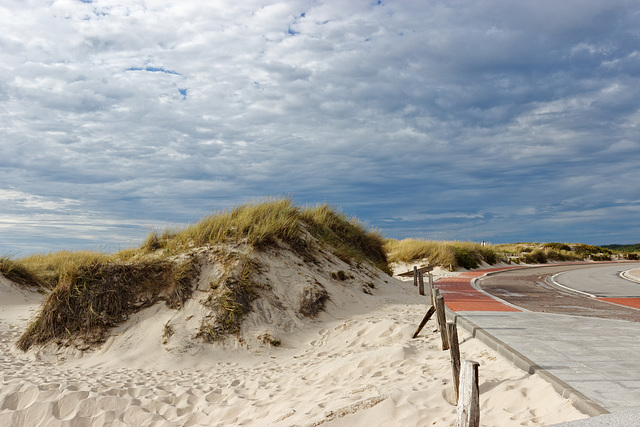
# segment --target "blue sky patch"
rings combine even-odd
[[[161,67],[154,67],[148,66],[146,67],[133,67],[127,68],[127,71],[140,71],[157,72],[174,75],[181,75],[180,73],[170,70],[165,69]]]

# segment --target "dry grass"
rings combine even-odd
[[[377,230],[368,230],[354,217],[348,217],[325,204],[313,207],[308,207],[303,210],[301,215],[303,220],[308,226],[309,232],[322,242],[333,248],[336,256],[348,262],[353,260],[357,262],[368,261],[388,274],[392,274],[388,265],[384,239]]]
[[[260,201],[252,202],[237,207],[210,215],[183,229],[167,229],[160,233],[156,231],[152,232],[143,244],[142,249],[148,252],[160,249],[164,250],[169,254],[179,253],[194,247],[232,242],[237,243],[242,242],[259,249],[275,244],[279,240],[287,242],[295,242],[301,236],[300,219],[300,210],[288,199],[268,199]]]
[[[169,307],[178,308],[190,297],[192,290],[191,283],[198,271],[197,263],[193,258],[181,264],[177,264],[164,260],[149,260],[132,264],[96,261],[64,272],[55,288],[44,302],[39,315],[17,342],[17,346],[24,351],[28,350],[31,346],[44,344],[56,339],[61,343],[65,340],[77,340],[88,345],[102,341],[108,329],[126,320],[130,314],[159,301],[165,301]]]
[[[477,268],[482,261],[492,265],[498,261],[498,257],[493,249],[489,246],[483,246],[479,243],[454,241],[434,241],[428,240],[406,239],[399,241],[394,239],[390,239],[385,242],[385,248],[388,254],[388,258],[390,262],[404,262],[408,263],[419,260],[428,259],[430,264],[454,269],[460,267],[470,269]]]
[[[258,290],[262,287],[255,282],[255,275],[260,272],[260,266],[250,258],[236,253],[226,253],[224,262],[228,268],[219,283],[212,283],[209,292],[209,296],[203,304],[216,312],[215,316],[210,319],[204,319],[197,336],[208,342],[218,341],[227,335],[239,333],[244,316],[251,311],[251,303],[258,297]]]
[[[252,202],[210,215],[183,229],[169,229],[151,232],[141,247],[143,251],[148,253],[160,251],[168,255],[180,253],[194,247],[227,243],[242,243],[247,244],[259,250],[276,246],[280,242],[286,243],[299,252],[306,252],[308,245],[303,236],[303,225],[307,226],[308,231],[319,240],[332,248],[335,254],[345,261],[369,262],[389,273],[383,239],[377,231],[368,230],[354,217],[348,217],[325,204],[312,207],[298,208],[287,198],[274,198]]]
[[[6,256],[4,257],[0,257],[0,273],[6,278],[24,288],[40,290],[51,289],[44,281],[36,275],[31,272],[23,263],[16,261]]]
[[[22,267],[29,271],[36,277],[44,282],[48,288],[52,289],[56,287],[62,277],[75,271],[85,266],[97,263],[106,263],[115,258],[111,255],[93,251],[68,251],[64,250],[59,252],[44,254],[37,254],[22,258],[17,261]]]
[[[208,216],[198,222],[183,229],[169,228],[161,232],[152,231],[141,247],[108,254],[90,251],[66,251],[26,257],[14,262],[3,259],[5,270],[27,283],[41,283],[53,290],[44,304],[38,317],[20,339],[17,345],[23,350],[55,340],[60,342],[75,340],[91,344],[101,341],[109,328],[123,321],[133,312],[163,299],[172,308],[180,308],[192,293],[192,283],[199,273],[199,267],[192,253],[193,249],[205,246],[214,247],[225,243],[242,244],[257,250],[262,250],[285,243],[295,250],[307,255],[312,252],[305,238],[305,228],[344,260],[357,263],[364,261],[369,262],[389,272],[382,239],[377,233],[368,231],[354,218],[349,218],[325,205],[301,209],[293,205],[291,199],[277,198],[252,202]],[[237,331],[256,294],[251,275],[256,274],[258,268],[251,262],[230,256],[226,264],[243,266],[238,276],[228,274],[225,281],[210,303],[215,303],[219,314],[213,323],[203,324],[203,332],[211,339]]]
[[[515,262],[522,262],[532,264],[553,261],[561,262],[566,261],[570,261],[597,260],[595,261],[609,260],[616,255],[612,250],[598,246],[579,244],[572,244],[553,242],[548,243],[530,243],[502,244],[493,246],[497,253],[504,258],[509,259]]]

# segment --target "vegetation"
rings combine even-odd
[[[301,253],[307,253],[308,245],[304,236],[304,224],[309,233],[332,249],[335,255],[348,262],[358,262],[367,261],[390,274],[384,247],[384,240],[377,231],[369,231],[355,218],[348,217],[325,204],[301,209],[293,205],[292,200],[285,198],[278,198],[249,203],[230,210],[215,213],[181,230],[167,229],[161,232],[153,231],[147,238],[140,249],[148,253],[161,250],[167,255],[184,252],[190,248],[225,243],[244,243],[259,250],[277,246],[282,241]]]
[[[210,283],[211,292],[203,305],[214,310],[215,316],[202,322],[197,336],[208,342],[218,341],[228,334],[237,334],[240,330],[241,324],[244,317],[251,309],[251,304],[258,296],[257,292],[260,287],[254,280],[255,275],[261,271],[258,264],[246,257],[235,254],[227,259],[228,265],[228,270],[219,283]],[[239,272],[232,269],[236,262],[239,266]]]
[[[44,303],[39,316],[17,342],[17,347],[25,351],[34,345],[44,344],[53,340],[78,339],[87,345],[103,341],[107,330],[127,319],[130,314],[159,301],[165,301],[168,307],[179,308],[191,294],[191,279],[197,270],[195,260],[191,259],[180,266],[164,260],[146,260],[134,264],[94,262],[65,273]]]
[[[200,271],[193,250],[202,247],[216,248],[223,244],[242,244],[250,249],[265,250],[284,244],[308,258],[313,257],[308,241],[308,232],[344,261],[356,263],[368,262],[390,273],[382,238],[377,232],[368,230],[354,218],[349,218],[326,205],[298,209],[288,198],[276,198],[249,203],[208,216],[184,229],[168,228],[162,232],[152,231],[140,247],[109,254],[90,251],[67,251],[29,256],[15,261],[2,257],[0,264],[2,274],[22,285],[43,287],[52,290],[38,316],[21,338],[17,345],[23,350],[55,340],[79,340],[89,344],[102,341],[107,329],[127,319],[131,313],[159,301],[165,301],[171,308],[180,308],[192,294],[192,283]],[[256,288],[251,278],[259,268],[246,259],[237,259],[234,254],[229,261],[243,265],[239,274],[227,274],[223,283],[217,284],[208,303],[219,315],[202,325],[201,336],[209,340],[215,340],[226,334],[238,332],[243,317],[251,308],[251,302],[256,296]]]
[[[117,256],[91,251],[59,251],[59,252],[44,254],[37,254],[22,258],[17,261],[21,266],[27,270],[40,281],[44,283],[47,288],[54,289],[63,277],[76,271],[84,267],[94,264],[105,264],[118,260]]]
[[[39,290],[43,290],[47,288],[46,283],[33,273],[22,263],[15,261],[10,258],[5,256],[6,257],[0,257],[0,272],[5,277],[20,286],[26,288],[30,288]]]
[[[242,242],[258,249],[274,245],[279,241],[295,244],[300,243],[301,236],[300,211],[289,199],[280,198],[248,203],[229,210],[221,211],[203,218],[198,222],[183,229],[167,229],[160,233],[153,231],[142,245],[142,249],[149,252],[161,249],[170,254],[181,253],[191,248],[230,242]]]
[[[424,259],[428,259],[430,264],[455,269],[459,267],[470,269],[477,268],[482,261],[491,264],[497,263],[498,259],[496,253],[490,247],[484,246],[478,243],[453,241],[450,242],[409,239],[399,240],[390,239],[385,242],[385,249],[387,250],[389,262],[409,262]]]
[[[570,244],[564,243],[552,242],[543,244],[533,243],[522,243],[506,245],[496,245],[492,247],[498,252],[501,257],[514,262],[537,263],[545,263],[551,261],[573,261],[592,260],[597,261],[610,260],[614,256],[622,257],[622,254],[618,254],[608,249],[598,246],[579,244]]]
[[[484,263],[493,264],[499,261],[537,263],[586,259],[601,260],[617,257],[638,258],[637,252],[622,254],[611,248],[579,244],[553,243],[519,243],[511,245],[482,245],[471,242],[448,242],[408,239],[402,240],[384,240],[377,230],[367,230],[356,218],[348,217],[325,204],[302,208],[295,206],[288,197],[255,201],[210,215],[186,227],[152,231],[140,247],[109,254],[91,251],[66,251],[34,255],[15,260],[8,257],[0,257],[0,272],[18,285],[50,292],[37,318],[19,340],[18,345],[23,351],[34,345],[72,340],[89,344],[103,341],[107,330],[128,318],[133,312],[162,300],[171,308],[179,308],[192,296],[194,280],[199,276],[198,249],[204,247],[218,252],[218,258],[230,268],[220,282],[211,284],[210,295],[205,304],[216,314],[202,322],[199,335],[210,342],[238,331],[260,289],[251,278],[259,271],[259,266],[236,251],[221,251],[223,245],[261,251],[287,246],[312,262],[317,251],[311,246],[309,236],[315,237],[323,247],[344,261],[356,265],[367,262],[391,274],[388,262],[409,262],[427,258],[431,264],[445,267],[473,269]],[[329,297],[321,286],[310,287],[300,301],[300,314],[314,316],[321,310]],[[340,270],[331,275],[337,280],[349,279],[344,271]],[[167,326],[165,340],[171,337],[172,330]]]
[[[469,269],[477,268],[482,261],[488,264],[494,264],[499,261],[510,263],[542,264],[552,262],[591,260],[598,261],[609,260],[615,257],[627,259],[638,259],[638,254],[630,253],[619,253],[605,247],[580,244],[570,244],[553,242],[541,244],[537,243],[520,243],[483,246],[477,243],[452,241],[448,242],[408,239],[400,241],[396,240],[386,240],[385,247],[388,253],[389,262],[411,262],[428,258],[430,264],[454,269],[459,267]]]
[[[601,247],[614,251],[623,252],[636,252],[636,253],[640,252],[640,243],[635,243],[637,244],[621,245],[620,244],[602,245]]]
[[[379,232],[375,230],[368,230],[354,217],[349,218],[327,206],[329,205],[324,204],[306,208],[301,213],[302,221],[308,225],[309,231],[313,236],[333,249],[335,255],[347,262],[355,261],[356,263],[366,261],[371,263],[388,274],[393,274],[388,265],[387,254],[385,248],[385,241]]]

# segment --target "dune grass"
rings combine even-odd
[[[64,275],[76,271],[82,267],[97,263],[108,263],[114,259],[113,255],[92,251],[64,251],[54,252],[43,254],[36,254],[21,258],[17,262],[24,268],[44,283],[50,289],[54,289]]]
[[[499,261],[533,264],[543,264],[549,262],[557,262],[591,260],[598,261],[609,260],[616,255],[630,258],[625,254],[616,254],[611,250],[603,247],[581,244],[571,244],[554,242],[546,243],[520,243],[492,245],[488,244],[484,246],[478,243],[453,241],[438,241],[407,239],[400,241],[391,239],[386,241],[385,248],[388,253],[389,262],[412,262],[428,258],[430,264],[454,269],[460,267],[468,269],[476,268],[483,262],[494,264]]]
[[[295,250],[303,252],[309,246],[304,237],[303,224],[309,233],[325,244],[331,247],[335,254],[343,260],[359,262],[367,261],[389,273],[384,246],[384,240],[378,232],[369,230],[354,217],[348,217],[326,204],[301,208],[294,205],[290,198],[273,198],[252,202],[210,215],[193,224],[181,229],[168,228],[162,231],[152,231],[142,245],[141,250],[148,253],[159,251],[169,255],[183,252],[195,247],[228,243],[244,243],[258,250],[277,246],[279,242],[287,243]]]
[[[32,346],[56,340],[79,340],[90,344],[102,340],[107,329],[123,321],[134,311],[163,300],[172,308],[179,308],[191,295],[193,281],[199,273],[199,268],[192,251],[200,247],[227,244],[243,244],[256,250],[276,248],[283,243],[295,250],[308,255],[312,253],[305,229],[343,260],[356,263],[368,262],[381,268],[391,274],[383,246],[383,239],[378,233],[369,231],[354,218],[349,218],[326,205],[298,208],[288,198],[276,198],[252,202],[210,215],[184,228],[168,228],[162,232],[152,231],[140,247],[111,254],[89,251],[68,251],[30,256],[14,261],[4,258],[1,263],[9,278],[17,278],[26,284],[39,283],[52,290],[36,319],[19,340],[18,347],[25,351]],[[219,320],[222,326],[206,325],[215,336],[235,331],[253,296],[248,279],[242,275],[239,281],[226,283],[226,292],[216,300],[223,315]]]
[[[385,248],[385,240],[378,230],[367,230],[363,224],[355,217],[348,217],[324,204],[305,208],[301,213],[302,219],[308,226],[309,231],[313,236],[333,249],[335,255],[347,262],[354,260],[358,262],[367,261],[388,274],[392,274],[388,265],[387,254]]]
[[[35,274],[26,266],[22,262],[16,261],[7,256],[0,257],[0,273],[6,278],[24,288],[40,290],[52,289],[49,285],[36,274]]]
[[[615,256],[622,256],[624,255],[603,247],[583,244],[574,244],[554,242],[547,243],[523,243],[494,245],[492,246],[499,256],[517,262],[522,262],[532,264],[541,264],[549,262],[561,262],[590,260],[599,261],[610,260]]]
[[[393,239],[388,239],[385,243],[385,248],[388,254],[389,262],[404,262],[408,263],[424,259],[428,259],[430,264],[453,269],[460,267],[468,269],[477,268],[482,261],[492,265],[498,261],[498,257],[494,250],[489,246],[483,246],[479,243],[454,241],[439,241],[412,239],[397,240]]]
[[[194,247],[231,242],[242,242],[259,249],[275,244],[279,240],[291,243],[300,237],[300,210],[292,204],[291,200],[282,198],[250,202],[228,210],[216,212],[183,229],[167,229],[160,233],[153,231],[142,245],[142,250],[151,251],[162,249],[170,253],[180,252]]]
[[[61,275],[57,284],[43,304],[39,315],[17,342],[17,347],[26,352],[33,345],[44,344],[53,340],[78,339],[84,344],[90,345],[102,341],[107,330],[127,319],[130,314],[159,301],[165,301],[170,308],[180,308],[191,295],[192,291],[191,282],[198,271],[198,265],[192,258],[179,264],[159,259],[150,259],[133,263],[92,261],[75,269],[66,269]]]

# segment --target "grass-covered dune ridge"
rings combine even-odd
[[[477,268],[482,261],[491,264],[497,263],[498,257],[496,252],[489,248],[478,243],[471,242],[447,241],[436,241],[413,239],[398,240],[390,239],[385,242],[385,248],[388,254],[389,263],[400,262],[408,263],[424,259],[428,259],[430,264],[453,269],[460,267],[470,269]]]
[[[350,218],[326,205],[302,208],[294,206],[291,200],[281,198],[249,203],[208,216],[186,228],[151,232],[140,247],[110,254],[88,251],[72,252],[66,251],[43,255],[35,255],[16,260],[2,259],[7,271],[19,271],[26,284],[42,284],[52,290],[35,320],[19,340],[18,345],[22,350],[51,342],[78,342],[89,345],[103,341],[107,330],[125,321],[132,313],[163,300],[169,307],[178,309],[189,299],[199,278],[200,264],[214,259],[225,272],[216,282],[212,281],[204,291],[210,293],[205,306],[212,311],[208,322],[201,327],[201,336],[207,340],[238,331],[243,315],[250,311],[250,305],[259,287],[243,274],[246,269],[240,268],[236,278],[233,271],[238,265],[251,265],[240,253],[263,252],[271,248],[289,249],[311,263],[320,248],[327,250],[343,261],[356,265],[366,262],[390,274],[382,238],[377,232],[368,230],[354,218]]]
[[[389,273],[383,239],[377,231],[369,230],[354,217],[348,217],[325,204],[302,208],[295,206],[291,200],[286,198],[252,202],[207,216],[196,223],[179,230],[168,228],[161,232],[152,231],[140,249],[149,252],[161,250],[168,254],[176,254],[195,247],[225,243],[245,243],[257,249],[263,249],[283,242],[302,252],[306,247],[305,231],[309,233],[322,242],[332,247],[336,255],[341,258],[369,262]]]
[[[500,261],[510,263],[542,264],[548,262],[579,261],[586,260],[601,261],[615,259],[639,259],[638,252],[620,252],[603,247],[583,244],[570,244],[553,242],[549,243],[523,243],[494,245],[490,244],[484,245],[473,242],[421,240],[417,239],[406,239],[402,240],[388,239],[385,244],[389,262],[394,263],[410,263],[426,259],[432,265],[455,269],[459,267],[469,269],[478,268],[481,263],[494,264]]]

